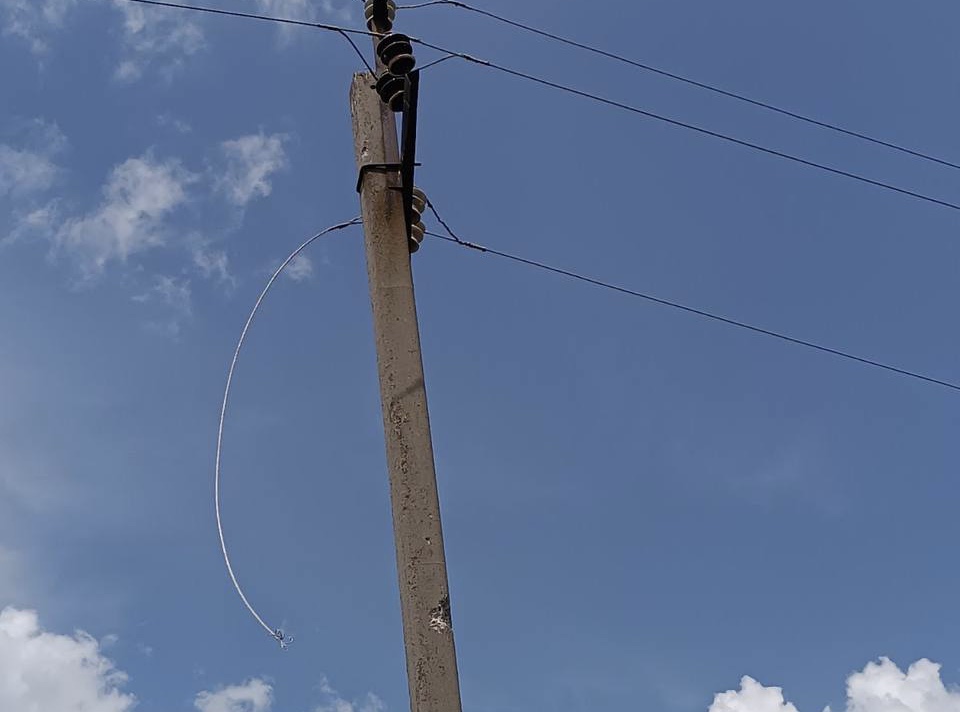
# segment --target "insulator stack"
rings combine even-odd
[[[365,17],[368,29],[372,32],[378,32],[387,33],[391,32],[395,20],[397,7],[396,6],[395,0],[387,0],[385,4],[386,6],[386,16],[377,17],[378,11],[378,3],[382,9],[384,3],[380,0],[366,0],[365,5]]]
[[[376,50],[378,57],[389,73],[395,76],[402,77],[410,73],[416,67],[416,60],[413,53],[412,42],[408,36],[400,33],[394,33],[386,36],[378,42]]]
[[[418,251],[425,237],[426,231],[426,227],[422,220],[422,216],[426,209],[427,205],[427,199],[425,193],[418,188],[414,188],[413,193],[413,200],[412,207],[413,211],[410,240],[410,250],[412,254]]]
[[[395,76],[385,71],[377,81],[376,89],[382,101],[388,105],[392,111],[398,113],[402,112],[404,107],[405,85],[405,78]]]

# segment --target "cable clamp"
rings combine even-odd
[[[361,195],[363,188],[364,182],[367,174],[371,172],[400,172],[403,167],[403,163],[371,163],[360,166],[357,185],[357,193]],[[419,167],[421,164],[416,162],[415,166]],[[395,188],[398,190],[401,188]]]
[[[278,629],[273,632],[272,637],[279,643],[281,650],[287,650],[294,641],[293,636],[285,635],[281,629]]]
[[[402,163],[371,163],[360,166],[357,185],[357,193],[361,195],[363,188],[364,182],[367,174],[371,172],[385,172],[400,171],[402,167]]]

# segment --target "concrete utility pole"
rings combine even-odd
[[[412,712],[462,712],[435,468],[430,430],[406,220],[400,187],[399,152],[395,116],[373,87],[377,78],[365,73],[354,76],[350,96],[357,163],[359,170],[368,275],[373,314],[390,484],[408,678]]]

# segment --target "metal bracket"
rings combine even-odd
[[[357,185],[357,193],[361,194],[363,189],[363,185],[367,174],[371,172],[391,172],[393,171],[400,172],[403,167],[402,163],[371,163],[360,166]]]
[[[403,167],[402,163],[373,163],[361,166],[357,186],[357,190],[358,194],[362,192],[363,185],[366,175],[371,172],[389,172],[396,171],[401,172]],[[389,190],[403,191],[403,186],[389,186]],[[415,162],[414,167],[421,167],[423,163]]]
[[[417,135],[420,71],[415,71],[405,76],[405,85],[402,130],[402,156],[401,183],[403,190],[403,204],[408,237],[412,242],[413,204],[413,194],[415,186],[416,153],[417,145]]]

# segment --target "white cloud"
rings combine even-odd
[[[68,147],[68,139],[56,122],[51,122],[39,117],[19,123],[19,132],[44,155],[50,156],[60,153]]]
[[[187,122],[169,113],[164,113],[157,116],[157,124],[162,128],[168,128],[180,134],[190,134],[193,130],[192,126]]]
[[[201,692],[195,700],[195,707],[200,712],[271,712],[273,700],[273,690],[270,684],[259,678],[254,678],[241,685],[222,688],[215,692]],[[385,712],[386,706],[376,695],[368,694],[362,700],[351,702],[342,698],[336,690],[331,687],[325,678],[321,680],[320,691],[324,699],[321,705],[314,708],[313,712]]]
[[[191,286],[188,280],[167,276],[159,275],[154,278],[154,284],[148,292],[135,296],[134,300],[142,303],[157,302],[173,310],[180,315],[187,317],[192,315]]]
[[[175,339],[180,337],[185,322],[189,322],[193,317],[192,298],[192,288],[189,280],[163,275],[156,275],[150,290],[133,297],[133,300],[142,304],[155,304],[155,311],[159,311],[161,317],[145,322],[144,326],[148,331]]]
[[[301,254],[294,259],[286,268],[284,274],[290,279],[296,282],[301,282],[310,279],[314,274],[314,266],[312,261],[308,256]]]
[[[376,695],[369,693],[362,700],[351,702],[343,699],[337,691],[331,687],[328,680],[324,678],[321,683],[320,689],[326,699],[323,704],[315,708],[314,712],[384,712],[386,705]]]
[[[59,168],[47,157],[32,151],[16,149],[6,144],[0,144],[0,197],[9,196],[20,197],[45,191],[51,187],[59,172]]]
[[[224,251],[212,249],[204,243],[194,245],[192,252],[194,266],[205,279],[213,279],[221,285],[230,288],[236,286],[236,279],[230,271],[228,254]]]
[[[352,15],[348,5],[344,3],[337,4],[330,0],[256,0],[258,8],[261,13],[291,19],[306,21],[317,21],[323,19],[334,19],[345,23],[351,21]],[[285,36],[296,28],[280,28]]]
[[[947,689],[940,676],[940,666],[925,659],[916,662],[904,673],[890,659],[883,658],[877,663],[870,663],[863,671],[850,676],[847,686],[848,694],[847,712],[960,712],[960,691]]]
[[[206,47],[204,32],[194,19],[185,13],[135,5],[124,0],[113,0],[115,7],[122,13],[124,22],[124,42],[126,55],[115,71],[115,76],[119,81],[130,82],[139,79],[150,65],[158,65],[164,75],[170,78],[174,72],[185,64],[186,59],[198,53]]]
[[[50,50],[47,38],[51,31],[59,30],[63,27],[66,16],[70,9],[76,5],[77,0],[0,0],[3,22],[3,35],[17,37],[26,42],[34,54],[43,55]]]
[[[166,220],[189,199],[187,187],[197,179],[174,160],[158,162],[149,154],[142,157],[129,159],[114,169],[104,189],[104,200],[96,210],[84,216],[67,220],[54,237],[57,248],[75,256],[88,276],[95,276],[112,260],[125,261],[132,256],[167,244],[170,235]]]
[[[785,702],[781,688],[773,687],[765,687],[746,675],[741,681],[741,687],[739,691],[730,691],[717,695],[708,712],[797,712],[796,708],[791,704]]]
[[[263,680],[254,678],[241,685],[226,687],[214,692],[203,691],[195,698],[195,707],[200,712],[267,712],[271,709],[273,697],[272,687]]]
[[[242,137],[238,139],[224,142],[220,147],[227,162],[222,175],[218,181],[218,188],[232,204],[239,206],[245,206],[255,198],[269,196],[272,191],[271,176],[287,166],[287,158],[284,146],[287,137],[282,134],[265,135],[261,133]]]
[[[42,630],[37,613],[9,607],[0,611],[0,710],[22,712],[133,712],[137,704],[135,696],[125,690],[129,677],[104,655],[104,649],[118,642],[117,636],[106,635],[101,642],[81,630],[67,636]],[[272,712],[274,696],[272,686],[263,679],[253,678],[243,683],[201,692],[193,699],[196,712]],[[386,706],[374,694],[353,703],[343,699],[324,679],[320,687],[325,700],[313,712],[384,712]],[[0,547],[0,573],[5,573],[5,551]],[[150,657],[153,651],[147,646],[139,645],[140,654]]]
[[[881,658],[879,662],[868,664],[863,671],[850,675],[847,682],[846,712],[960,712],[960,690],[946,688],[941,678],[939,665],[925,659],[916,662],[904,672],[888,658]],[[785,700],[780,688],[763,686],[749,677],[744,677],[739,691],[730,691],[717,695],[709,712],[797,712],[796,708]]]
[[[111,661],[104,657],[97,641],[85,633],[78,632],[71,636],[53,634],[41,630],[36,612],[7,608],[0,615],[0,709],[24,712],[131,712],[136,699],[122,690],[127,680],[126,675],[116,669]]]
[[[0,142],[0,197],[10,196],[16,198],[21,198],[44,192],[50,188],[60,173],[60,168],[52,161],[55,156],[67,147],[67,139],[57,125],[38,118],[29,121],[17,122],[18,146]]]

